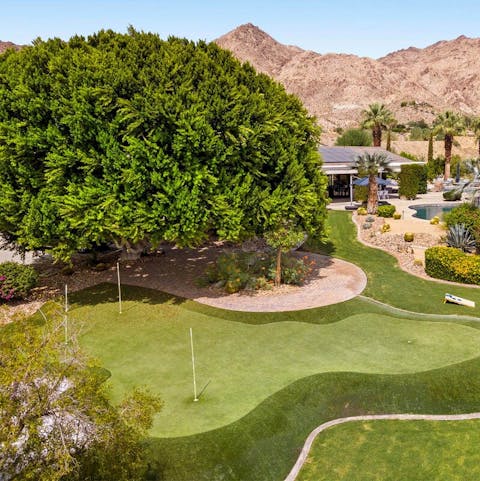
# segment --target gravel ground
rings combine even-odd
[[[391,254],[396,257],[401,268],[410,273],[423,278],[432,279],[425,273],[424,266],[423,250],[439,244],[438,236],[427,233],[416,233],[413,242],[406,242],[403,237],[403,234],[386,232],[382,234],[381,229],[386,222],[390,223],[395,221],[375,216],[375,220],[372,224],[372,228],[363,230],[362,226],[365,222],[365,216],[359,216],[354,214],[353,219],[358,228],[358,237],[364,243],[370,246],[379,248]]]

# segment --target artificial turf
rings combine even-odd
[[[141,384],[161,395],[165,402],[165,409],[156,419],[152,434],[158,436],[183,436],[214,429],[233,422],[245,415],[266,398],[300,378],[323,372],[342,371],[387,374],[410,373],[434,369],[474,358],[480,353],[480,331],[460,324],[399,319],[377,313],[363,313],[349,316],[334,323],[317,325],[313,323],[287,321],[257,325],[214,318],[184,309],[178,299],[150,290],[125,286],[122,315],[118,313],[117,303],[113,300],[90,305],[81,299],[91,300],[100,288],[108,298],[114,297],[115,285],[105,285],[84,291],[75,296],[76,303],[70,311],[70,323],[82,323],[81,343],[89,353],[100,360],[101,365],[111,372],[114,399],[118,400],[135,386]],[[194,333],[196,356],[196,372],[199,389],[208,384],[198,403],[193,403],[189,334],[190,326]],[[310,315],[315,318],[316,310],[310,310]]]
[[[480,410],[480,358],[460,361],[477,355],[478,310],[441,303],[446,291],[480,302],[480,291],[471,287],[448,286],[416,278],[401,271],[392,256],[360,244],[348,213],[331,212],[328,219],[331,227],[330,242],[309,248],[337,256],[359,265],[367,273],[368,283],[364,295],[418,314],[397,311],[357,298],[332,306],[289,313],[246,313],[222,310],[142,289],[128,288],[122,316],[114,315],[115,288],[103,286],[74,295],[77,308],[71,314],[84,324],[83,343],[110,366],[115,397],[132,385],[151,384],[155,389],[170,384],[163,392],[168,404],[170,395],[185,390],[178,412],[163,412],[155,429],[164,434],[148,439],[152,479],[174,481],[270,481],[281,481],[291,468],[309,432],[324,421],[349,415],[400,412],[425,413],[456,413]],[[180,386],[179,378],[189,374],[188,330],[193,326],[201,385],[211,380],[196,407],[191,401],[191,388]],[[188,430],[208,429],[195,435],[171,437],[167,430],[180,420],[175,416],[193,413],[196,408],[205,409],[205,418],[194,422]],[[252,404],[248,406],[241,400],[220,393],[220,380],[242,396],[251,398]],[[442,314],[470,316],[470,320],[460,319],[442,319]],[[438,313],[438,317],[425,318],[421,313]],[[218,394],[216,406],[208,400]],[[246,380],[240,387],[234,385],[240,380]]]
[[[480,472],[480,453],[477,448],[480,443],[480,420],[468,421],[389,421],[355,422],[334,427],[322,433],[316,438],[305,464],[297,477],[297,481],[394,481],[403,480],[414,481],[437,480],[462,481],[478,481]]]

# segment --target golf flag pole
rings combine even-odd
[[[190,339],[191,349],[192,365],[193,379],[194,399],[195,402],[198,401],[197,394],[196,383],[195,362],[194,354],[193,339],[193,335],[192,328],[190,328]]]
[[[68,337],[68,286],[69,285],[65,284],[65,296],[64,317],[64,334],[65,338],[64,343],[64,357],[65,363],[67,360]]]
[[[121,290],[120,271],[119,262],[117,262],[117,274],[118,292],[119,308],[119,312],[121,315],[122,311],[122,303]]]

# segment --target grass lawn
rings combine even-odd
[[[268,397],[300,378],[323,372],[341,371],[386,374],[412,373],[434,369],[474,358],[480,354],[480,330],[459,324],[398,319],[377,313],[363,313],[349,316],[335,323],[321,324],[288,321],[256,325],[215,318],[185,309],[179,299],[149,290],[131,287],[125,288],[123,314],[118,314],[114,285],[104,285],[84,291],[74,296],[76,305],[71,311],[71,323],[77,318],[83,326],[82,344],[112,375],[113,396],[117,400],[136,385],[143,384],[161,395],[165,402],[165,408],[157,418],[152,434],[158,436],[185,436],[221,427],[239,419]],[[192,403],[192,380],[189,337],[189,327],[193,328],[195,342],[198,389],[209,383],[199,403]],[[316,310],[309,310],[310,315],[315,318]],[[98,301],[91,305],[96,296]]]
[[[366,246],[358,241],[356,235],[356,228],[351,219],[351,213],[338,211],[329,211],[328,222],[330,229],[329,240],[324,244],[309,245],[309,251],[326,253],[349,261],[361,267],[366,273],[368,280],[367,287],[362,294],[394,306],[417,312],[451,314],[459,314],[479,316],[480,312],[480,288],[455,286],[422,279],[411,275],[401,270],[395,258],[383,251]],[[446,292],[476,301],[476,308],[472,308],[442,303]]]
[[[480,422],[476,420],[456,422],[408,421],[390,421],[356,422],[334,427],[322,433],[316,438],[308,458],[296,480],[301,481],[394,481],[403,480],[414,481],[437,480],[460,481],[477,481],[479,476],[480,456],[478,449],[480,442]]]

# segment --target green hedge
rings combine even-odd
[[[415,199],[417,194],[422,194],[427,192],[427,167],[423,164],[410,164],[401,166],[401,171],[399,175],[399,195],[404,196],[408,199]]]
[[[366,202],[368,198],[369,187],[367,186],[354,186],[354,200],[357,202]]]
[[[464,224],[471,234],[475,237],[477,241],[479,240],[480,226],[480,209],[472,204],[468,203],[464,203],[454,208],[449,212],[443,213],[443,219],[449,228],[457,224]]]
[[[441,246],[437,246],[425,250],[425,272],[432,277],[457,282],[471,284],[480,284],[480,257],[475,255],[469,255],[456,248]]]
[[[391,218],[395,212],[396,209],[394,205],[380,205],[382,206],[378,206],[377,213],[379,217]]]

